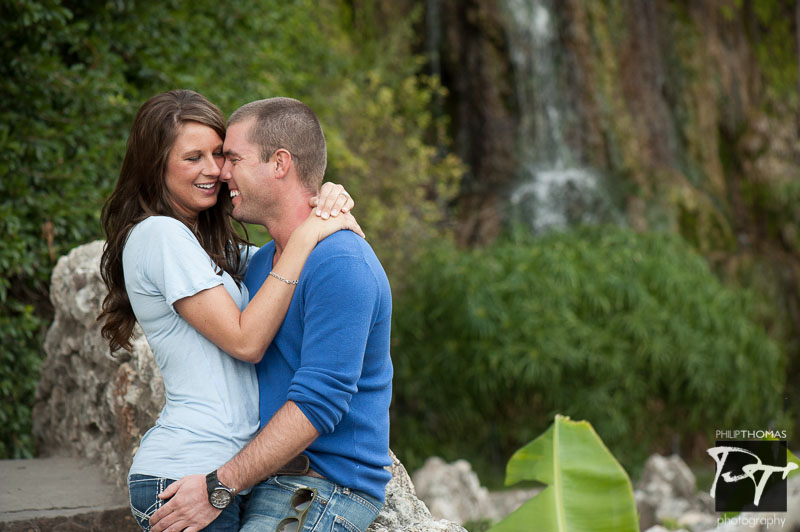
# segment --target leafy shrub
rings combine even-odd
[[[710,437],[715,429],[734,427],[766,427],[781,419],[784,358],[779,348],[750,317],[752,302],[747,294],[722,286],[703,260],[678,237],[664,234],[639,234],[620,228],[589,228],[538,238],[509,239],[486,248],[464,251],[445,244],[429,250],[409,273],[411,281],[395,303],[393,357],[396,369],[392,446],[411,469],[432,453],[491,460],[497,465],[548,424],[556,412],[589,420],[616,454],[631,463],[658,446],[669,449],[674,437],[685,437],[699,433]]]
[[[48,297],[48,282],[55,260],[72,247],[100,235],[98,213],[122,154],[128,107],[118,95],[125,82],[117,70],[118,62],[110,61],[103,48],[87,41],[85,24],[72,22],[72,13],[55,0],[35,1],[6,2],[0,26],[4,47],[0,70],[0,232],[4,239],[0,252],[0,342],[3,348],[0,358],[0,458],[29,457],[34,453],[33,440],[30,433],[32,404],[41,356],[41,340],[51,312]]]

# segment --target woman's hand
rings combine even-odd
[[[322,185],[319,195],[312,197],[309,201],[310,207],[317,207],[313,214],[327,220],[330,216],[335,217],[340,213],[347,213],[354,207],[354,201],[346,191],[342,185],[327,182]]]
[[[365,238],[364,233],[353,215],[348,212],[342,212],[342,215],[327,220],[317,215],[313,211],[297,230],[303,232],[316,242],[320,241],[334,233],[340,230],[349,230],[354,232],[360,236]]]

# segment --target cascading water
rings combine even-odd
[[[515,73],[516,95],[520,114],[518,123],[517,150],[519,161],[519,174],[517,183],[510,196],[514,221],[528,223],[535,232],[606,219],[611,208],[597,173],[588,168],[581,166],[565,140],[565,133],[568,123],[578,118],[571,112],[562,87],[564,77],[560,75],[557,61],[559,50],[557,27],[553,18],[552,0],[503,0],[511,60]]]

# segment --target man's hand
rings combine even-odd
[[[191,532],[197,532],[203,529],[220,514],[221,510],[212,507],[208,499],[205,475],[192,475],[184,477],[170,485],[157,496],[161,499],[171,499],[150,518],[151,532],[176,532],[180,531]]]

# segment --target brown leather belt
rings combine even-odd
[[[308,457],[304,454],[300,454],[285,464],[275,472],[275,476],[283,475],[302,476],[308,476],[316,478],[325,479],[325,477],[310,468],[310,462]]]

